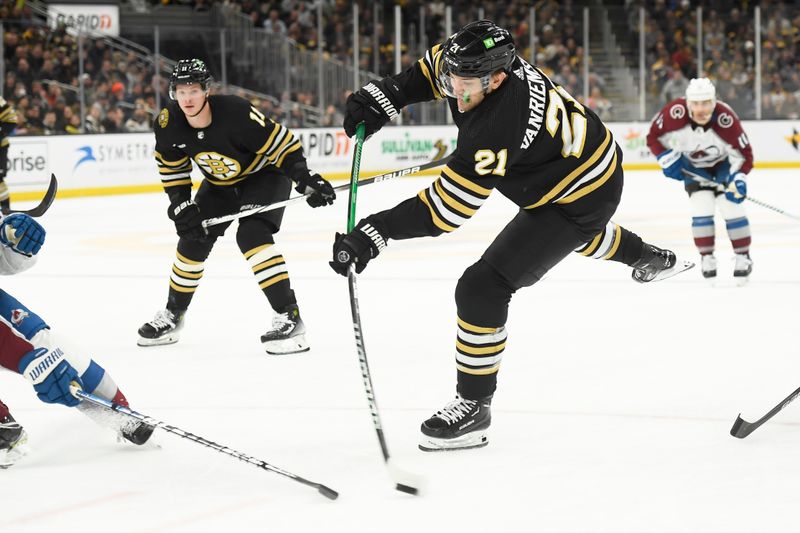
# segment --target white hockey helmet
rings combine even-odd
[[[716,101],[715,95],[716,93],[713,83],[707,78],[692,78],[689,83],[686,90],[685,95],[687,102],[694,101],[706,101],[711,100],[715,105]]]

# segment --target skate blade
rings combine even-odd
[[[678,260],[673,267],[659,272],[654,279],[650,280],[650,282],[655,282],[670,278],[674,276],[690,269],[694,267],[695,263],[690,261],[682,260]]]
[[[0,450],[0,469],[6,469],[15,464],[28,454],[29,449],[27,433],[23,430],[22,434],[15,444],[9,449]]]
[[[419,449],[426,452],[443,451],[452,451],[485,447],[488,443],[488,436],[486,430],[472,432],[457,438],[449,439],[441,439],[423,435],[418,445]]]
[[[734,281],[736,286],[738,287],[742,287],[748,284],[749,280],[749,276],[740,276],[738,277],[734,277]]]
[[[152,339],[141,337],[140,336],[136,344],[141,347],[145,347],[167,345],[177,343],[179,339],[179,335],[168,335],[158,339]]]
[[[272,355],[286,355],[306,352],[310,350],[310,348],[305,338],[305,335],[301,334],[287,339],[283,339],[263,342],[262,343],[267,354]]]

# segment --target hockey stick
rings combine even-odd
[[[360,316],[356,280],[355,265],[351,265],[348,272],[348,281],[354,334],[365,391],[374,425],[385,463],[395,484],[396,490],[414,495],[419,495],[420,480],[417,476],[396,468],[391,461],[376,400],[367,358]],[[361,123],[357,126],[356,135],[356,143],[351,172],[347,227],[347,233],[353,230],[355,223],[357,190],[360,183],[358,178],[365,134],[365,125]]]
[[[314,488],[325,497],[334,500],[338,498],[338,493],[332,489],[324,485],[310,481],[266,462],[188,432],[132,410],[126,407],[85,392],[76,386],[72,386],[71,391],[75,397],[118,413],[122,414],[179,436],[258,467],[284,476],[300,483]]]
[[[719,192],[731,192],[738,195],[733,182],[727,187],[717,182],[696,174],[688,170],[683,169],[683,173],[693,181],[702,185],[707,185],[714,186]],[[795,220],[800,220],[800,216],[796,215],[757,199],[749,195],[739,195],[741,196],[757,205],[784,215]]]
[[[55,198],[58,187],[58,183],[55,175],[51,173],[51,176],[49,186],[43,198],[37,206],[29,210],[15,210],[13,209],[9,210],[7,214],[21,213],[34,217],[40,217],[49,209]]]
[[[227,215],[207,219],[202,222],[203,228],[235,220],[255,214],[269,211],[291,205],[307,199],[312,193],[291,198],[264,206],[258,207]],[[358,186],[368,185],[385,181],[400,177],[413,175],[423,171],[443,165],[449,162],[453,154],[427,163],[373,176],[359,181]],[[334,187],[334,191],[340,192],[350,189],[350,184],[346,184],[340,186]]]
[[[798,388],[760,419],[755,422],[748,422],[741,418],[741,414],[738,415],[730,431],[731,435],[737,438],[742,439],[746,437],[770,419],[800,395],[800,388]]]

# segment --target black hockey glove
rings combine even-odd
[[[190,200],[186,200],[178,204],[171,204],[168,210],[168,217],[175,223],[176,231],[179,237],[195,241],[202,240],[207,236],[207,231],[202,225],[203,217],[197,204]]]
[[[365,122],[365,139],[381,129],[388,121],[397,117],[406,100],[395,80],[388,78],[381,80],[372,80],[368,84],[349,96],[346,102],[345,114],[343,124],[346,133],[350,138],[355,135],[357,125],[361,122]]]
[[[297,186],[295,188],[298,193],[303,194],[310,194],[306,201],[313,208],[319,207],[332,204],[336,197],[335,191],[330,183],[317,173],[312,173],[307,170],[296,177]]]
[[[347,234],[337,233],[333,247],[333,259],[329,264],[334,271],[340,275],[347,276],[350,265],[355,264],[357,273],[361,273],[365,269],[368,262],[379,254],[387,245],[385,235],[386,231],[382,223],[372,217],[360,221],[353,231]]]

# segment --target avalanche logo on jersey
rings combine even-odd
[[[22,309],[14,309],[11,313],[11,321],[15,326],[19,326],[25,318],[29,316],[28,312]]]
[[[208,174],[216,179],[223,180],[234,178],[240,173],[241,169],[240,165],[236,160],[216,152],[200,152],[194,158],[195,162]]]
[[[675,104],[677,105],[672,106],[669,112],[672,119],[678,120],[682,119],[685,115],[686,110],[685,110],[684,106],[680,104]]]
[[[705,148],[699,148],[689,154],[690,161],[695,162],[715,163],[722,155],[718,147],[711,145]]]

